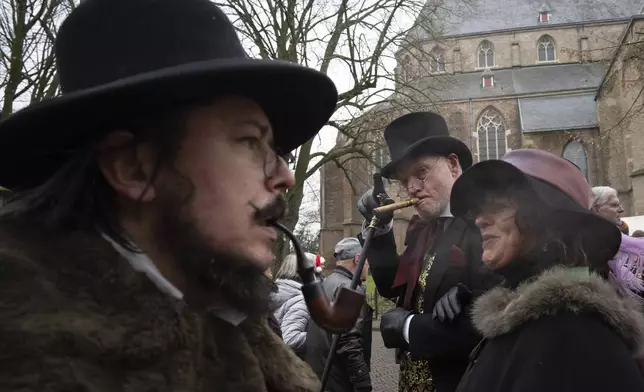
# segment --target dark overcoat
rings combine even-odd
[[[456,392],[604,392],[608,391],[631,392],[644,391],[644,378],[634,358],[644,355],[644,320],[640,303],[633,299],[621,297],[605,280],[594,275],[582,279],[561,268],[556,268],[546,272],[534,281],[526,283],[514,290],[499,287],[481,296],[475,304],[472,318],[485,339],[472,353],[471,364]]]
[[[372,310],[366,303],[355,325],[350,331],[341,335],[338,344],[326,386],[326,392],[350,392],[371,391],[372,387],[370,373],[370,365],[372,342]],[[332,342],[333,337],[329,332],[325,331],[311,321],[308,326],[306,360],[318,376],[322,376]],[[350,287],[353,274],[348,270],[342,267],[336,267],[323,282],[323,286],[325,293],[330,299],[335,300],[341,288]],[[357,289],[364,292],[364,288],[360,285]]]
[[[410,343],[408,348],[412,358],[426,359],[429,363],[434,381],[439,391],[454,391],[467,367],[470,353],[480,340],[480,336],[473,326],[469,317],[469,305],[453,323],[442,323],[432,318],[432,311],[437,301],[453,287],[459,284],[466,286],[476,297],[500,282],[500,278],[485,267],[481,260],[482,253],[480,232],[478,228],[462,219],[450,218],[445,224],[445,229],[436,239],[431,249],[424,249],[422,253],[427,256],[430,252],[434,255],[433,262],[427,275],[424,293],[419,291],[419,286],[415,285],[412,295],[412,305],[423,295],[424,313],[414,317],[410,325],[409,337]],[[370,248],[367,253],[371,273],[379,294],[387,298],[395,299],[398,306],[403,306],[403,301],[409,282],[404,286],[392,287],[400,262],[392,229],[388,234],[374,237]],[[407,246],[431,246],[423,243],[406,243]]]
[[[267,325],[266,316],[247,319],[236,327],[214,316],[194,311],[185,302],[173,299],[163,293],[144,275],[136,271],[96,232],[57,232],[26,222],[13,222],[3,219],[0,223],[0,391],[29,391],[143,392],[247,391],[318,392],[319,381],[308,365],[299,359]]]

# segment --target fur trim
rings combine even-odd
[[[587,312],[599,314],[608,325],[623,337],[632,352],[639,355],[644,354],[644,313],[639,302],[632,298],[620,296],[613,286],[597,275],[592,274],[586,278],[575,277],[567,269],[555,268],[545,272],[535,280],[524,284],[513,290],[497,287],[484,294],[475,302],[472,314],[474,324],[484,337],[491,338],[509,333],[525,323],[561,312],[569,312],[578,313]]]
[[[161,391],[312,392],[319,391],[319,381],[308,365],[302,361],[269,329],[265,317],[249,318],[237,327],[203,313],[163,293],[142,273],[136,271],[97,233],[52,231],[42,226],[0,219],[0,348],[0,389],[33,392],[42,390]]]

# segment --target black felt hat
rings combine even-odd
[[[223,95],[241,95],[254,100],[264,109],[274,130],[276,146],[284,154],[299,146],[315,135],[330,117],[336,106],[337,92],[332,80],[320,72],[287,62],[251,59],[244,50],[230,21],[220,9],[208,0],[86,0],[79,5],[62,24],[57,37],[55,52],[62,95],[30,106],[13,114],[0,123],[0,185],[15,190],[30,188],[45,181],[79,148],[104,135],[105,131],[124,124],[135,116],[158,113],[176,106],[206,101]]]
[[[467,170],[457,179],[453,186],[450,201],[450,210],[455,217],[464,217],[484,202],[488,192],[499,194],[507,194],[508,190],[513,187],[528,189],[547,206],[547,210],[535,210],[534,213],[545,214],[552,213],[556,218],[556,225],[568,233],[574,233],[579,240],[586,254],[590,266],[595,267],[601,266],[614,257],[621,244],[621,235],[615,224],[589,210],[592,192],[585,177],[576,165],[565,159],[545,151],[534,149],[520,149],[509,152],[500,160],[489,160],[478,163]]]
[[[470,150],[462,141],[449,135],[448,127],[443,117],[437,114],[429,112],[415,112],[400,117],[387,126],[384,132],[384,137],[390,152],[391,162],[383,167],[381,173],[383,177],[394,178],[397,167],[400,162],[416,154],[442,155],[456,154],[463,171],[472,165],[472,156]]]

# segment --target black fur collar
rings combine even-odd
[[[606,323],[622,336],[634,354],[644,354],[644,310],[635,299],[620,296],[610,284],[600,277],[594,274],[584,277],[580,277],[563,268],[553,268],[543,273],[535,280],[521,285],[515,290],[498,287],[481,296],[475,303],[472,314],[475,327],[488,339],[511,332],[523,324],[541,317],[567,311],[576,313],[591,312],[599,314]]]

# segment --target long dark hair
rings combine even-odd
[[[69,153],[70,157],[62,167],[44,183],[34,188],[13,193],[0,208],[0,217],[27,219],[60,230],[80,230],[97,229],[105,233],[120,245],[132,250],[130,243],[117,223],[116,194],[114,190],[107,182],[101,172],[97,160],[100,139]],[[171,166],[175,159],[185,134],[187,114],[185,110],[175,110],[162,115],[146,116],[129,121],[127,125],[116,129],[126,129],[134,135],[132,143],[124,148],[133,148],[142,143],[150,143],[156,150],[157,161],[151,183],[162,167]]]
[[[506,199],[516,210],[515,223],[523,239],[519,255],[507,265],[496,271],[508,278],[511,284],[517,284],[555,266],[574,267],[588,267],[593,271],[606,277],[608,272],[608,264],[594,265],[589,264],[588,237],[575,228],[582,215],[572,213],[565,209],[552,207],[552,200],[548,203],[539,197],[529,185],[524,183],[501,190],[487,191],[481,198],[476,209],[480,211],[489,200]],[[562,197],[568,198],[565,194],[548,184],[543,183],[538,185],[550,188],[548,193],[556,200],[562,200],[567,203]]]

